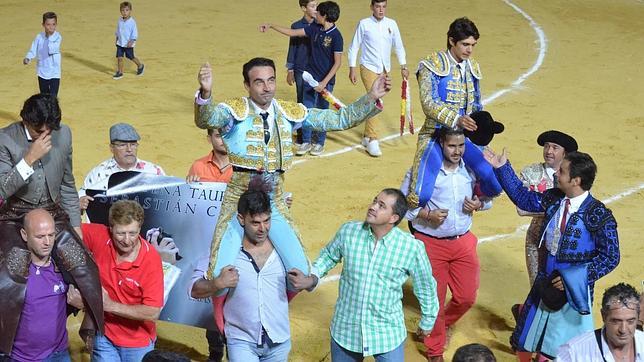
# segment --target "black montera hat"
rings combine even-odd
[[[566,304],[567,300],[565,291],[562,291],[556,288],[552,285],[552,281],[556,278],[562,276],[556,269],[552,274],[544,279],[540,279],[536,287],[541,297],[541,300],[545,306],[554,311],[558,311]]]
[[[486,146],[490,143],[496,133],[497,134],[504,132],[504,126],[502,123],[494,121],[494,120],[490,113],[486,111],[476,111],[469,115],[476,122],[477,128],[475,131],[464,130],[464,135],[470,139],[475,144],[481,146]]]
[[[578,145],[575,139],[567,134],[559,131],[553,130],[549,130],[539,135],[537,139],[537,143],[542,147],[547,142],[554,143],[563,147],[566,152],[573,152],[578,150]]]

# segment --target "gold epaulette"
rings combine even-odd
[[[477,79],[482,79],[482,74],[480,68],[479,63],[473,59],[470,58],[469,61],[471,71],[473,76]]]
[[[304,121],[308,114],[308,109],[302,104],[295,102],[275,99],[276,103],[275,103],[280,111],[288,121],[298,123]]]
[[[244,97],[235,98],[229,99],[218,104],[218,106],[221,106],[229,110],[233,117],[237,120],[241,120],[245,119],[248,115],[249,111],[249,107],[248,100]]]
[[[449,61],[446,54],[443,52],[434,52],[419,62],[421,65],[425,67],[438,76],[443,77],[448,75],[450,70]]]

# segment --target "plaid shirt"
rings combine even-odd
[[[419,302],[421,311],[420,329],[431,331],[438,313],[439,304],[436,292],[436,284],[426,252],[422,243],[409,234],[395,227],[377,243],[368,224],[361,222],[350,222],[343,225],[329,244],[322,249],[320,255],[313,265],[313,274],[319,277],[323,276],[338,263],[345,259],[339,285],[339,294],[331,327],[331,336],[341,346],[351,351],[361,353],[366,356],[389,352],[399,346],[407,337],[402,304],[402,286],[410,275],[413,281],[413,290]]]

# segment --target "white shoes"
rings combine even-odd
[[[374,139],[375,140],[369,140],[369,138],[365,136],[362,140],[362,145],[367,148],[366,149],[367,153],[373,157],[379,157],[383,154],[382,153],[379,146],[379,141]]]
[[[305,155],[307,153],[311,150],[312,147],[310,143],[303,143],[297,148],[296,153],[296,155],[301,156]]]
[[[315,144],[311,149],[310,151],[310,155],[315,156],[320,156],[324,151],[324,146],[319,144]]]

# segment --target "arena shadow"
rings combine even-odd
[[[208,356],[202,354],[193,347],[189,347],[183,344],[167,339],[160,337],[156,340],[155,348],[174,352],[184,354],[193,361],[206,361],[208,358]]]
[[[67,52],[61,52],[61,53],[65,59],[69,59],[89,68],[101,73],[112,75],[113,71],[113,68],[84,58],[78,56],[73,53]]]

